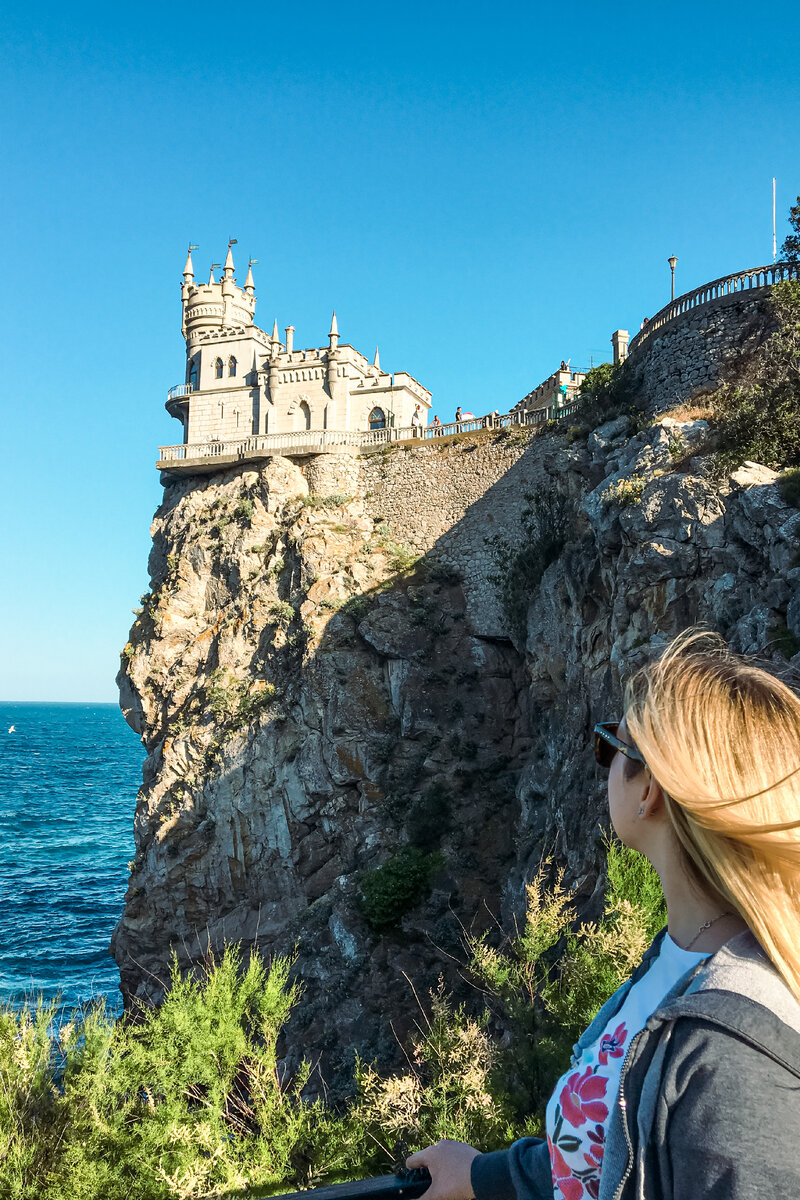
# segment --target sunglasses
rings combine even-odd
[[[594,725],[594,752],[597,763],[604,769],[609,769],[615,756],[618,751],[634,761],[644,763],[644,759],[640,752],[633,746],[620,740],[617,735],[620,722],[607,722]]]

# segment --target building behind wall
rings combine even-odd
[[[335,312],[326,347],[294,350],[294,327],[288,326],[281,342],[276,321],[270,336],[254,323],[256,300],[251,262],[243,289],[236,284],[231,243],[219,281],[212,266],[208,283],[196,283],[191,253],[187,256],[182,285],[182,330],[186,344],[186,381],[170,390],[166,406],[171,415],[182,421],[184,444],[241,439],[257,434],[276,434],[306,429],[357,430],[411,426],[414,410],[419,405],[422,424],[426,425],[432,395],[407,372],[388,373],[382,370],[377,349],[372,362],[349,344],[340,344]]]
[[[585,371],[571,369],[568,363],[562,360],[559,368],[515,405],[511,411],[529,411],[563,405],[570,402],[576,398],[581,384],[586,375]]]

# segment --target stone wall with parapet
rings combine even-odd
[[[628,361],[634,384],[650,411],[664,410],[714,387],[725,378],[730,361],[743,352],[754,350],[775,328],[769,302],[769,288],[725,296],[691,309],[651,333],[641,345],[633,345]]]
[[[305,461],[302,467],[311,491],[318,494],[342,493],[362,498],[367,515],[389,526],[391,538],[438,562],[455,567],[461,576],[470,620],[480,634],[491,637],[504,636],[495,589],[487,578],[494,568],[494,556],[486,541],[499,534],[512,543],[518,535],[525,494],[544,481],[556,446],[551,438],[532,430],[514,428],[497,432],[485,431],[434,441],[398,443],[380,452],[358,455],[321,455]],[[580,472],[562,474],[565,486],[571,491],[579,489]],[[561,460],[571,451],[559,444]]]

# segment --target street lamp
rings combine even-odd
[[[676,256],[673,255],[668,258],[668,262],[671,270],[671,300],[674,301],[675,295],[675,268],[678,260]]]

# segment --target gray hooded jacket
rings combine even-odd
[[[681,978],[631,1042],[622,1069],[618,1100],[609,1118],[598,1200],[793,1200],[800,1195],[800,1006],[750,932],[739,934]],[[513,1144],[508,1150],[479,1155],[472,1163],[472,1186],[477,1200],[553,1200],[553,1187],[547,1143],[528,1137]],[[647,972],[667,930],[662,930],[630,979],[608,1001],[575,1046],[573,1062],[600,1034],[620,1007],[630,987]]]

